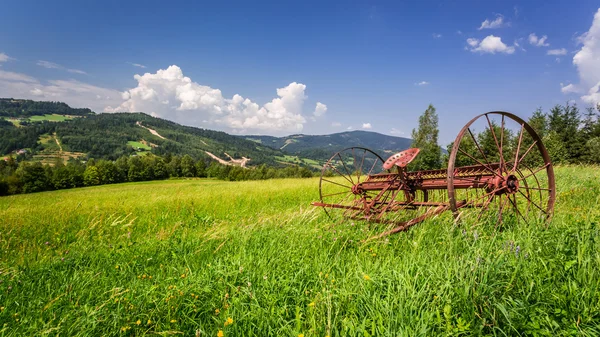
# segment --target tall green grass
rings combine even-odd
[[[367,243],[361,241],[384,230],[385,226],[328,217],[308,204],[318,198],[317,179],[228,182],[209,180],[179,180],[111,185],[0,198],[0,336],[40,335],[141,335],[145,334],[217,336],[220,331],[226,336],[339,336],[534,335],[600,335],[600,240],[598,236],[600,183],[599,168],[574,166],[556,168],[559,192],[554,218],[550,226],[509,226],[498,231],[492,222],[455,225],[449,213],[413,227],[410,231]]]

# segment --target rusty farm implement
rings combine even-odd
[[[395,154],[385,160],[373,151],[360,147],[351,147],[335,153],[323,166],[319,186],[320,200],[311,204],[323,208],[327,214],[339,211],[345,218],[388,224],[387,230],[378,237],[402,231],[420,222],[449,210],[455,218],[467,221],[494,221],[498,227],[504,222],[513,222],[529,224],[546,221],[552,216],[555,200],[555,180],[551,161],[541,139],[530,125],[516,115],[505,112],[488,112],[474,118],[466,124],[458,134],[448,155],[447,165],[444,169],[409,171],[406,166],[418,156],[420,149],[413,148]]]

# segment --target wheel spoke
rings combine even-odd
[[[350,180],[353,185],[354,185],[354,183],[352,179],[352,175],[347,168],[345,163],[339,152],[337,154],[341,161],[344,168],[347,173]]]
[[[488,166],[484,164],[480,161],[476,159],[469,154],[463,150],[459,148],[458,150],[462,153],[478,163],[488,170],[492,173],[502,178],[504,177],[498,173],[494,170]]]
[[[322,196],[322,198],[338,195],[342,194],[351,193],[347,191],[342,191],[344,192],[340,192],[328,194]]]
[[[366,155],[366,151],[365,149],[362,157],[360,166],[359,170],[359,174],[361,175],[363,174],[362,169],[364,162],[364,160]]]
[[[486,162],[486,163],[490,164],[488,160],[483,151],[479,145],[470,129],[471,128],[467,128],[468,131],[476,146]],[[459,146],[460,148],[460,145]]]
[[[324,178],[322,178],[322,180],[330,183],[344,187],[349,189],[353,188],[350,186],[341,184]]]
[[[519,190],[517,191],[524,197],[532,204],[541,211],[545,214],[547,214],[546,210],[543,209],[530,199],[529,197]]]
[[[499,150],[500,158],[499,157],[500,163],[500,168],[502,171],[502,168],[504,165],[502,154],[502,150],[499,144],[495,133],[494,128],[488,116],[488,114],[485,115],[485,116],[487,120],[491,133],[493,137],[498,150]]]
[[[497,225],[495,226],[499,226],[502,222],[502,215],[504,208],[504,207],[506,204],[506,200],[503,200],[505,199],[501,197],[500,199],[500,203],[498,217]]]
[[[507,196],[508,200],[510,201],[513,206],[516,213],[521,216],[527,225],[529,225],[528,221],[527,220],[522,214],[518,208],[516,202],[511,199],[510,196]],[[516,196],[515,197],[516,199]]]
[[[330,167],[338,173],[338,175],[342,176],[345,179],[353,185],[354,185],[353,181],[347,178],[349,177],[346,176],[338,170],[337,169],[336,167],[330,164],[327,165]]]
[[[525,157],[530,151],[537,142],[537,140],[535,140],[529,147],[523,155],[518,161],[516,164],[518,166]],[[518,152],[517,153],[518,155]]]
[[[523,177],[522,179],[526,179],[533,175],[535,176],[535,172],[536,173],[549,166],[551,164],[549,163],[548,163],[543,166],[539,168],[534,171],[533,171],[528,175]]]
[[[511,174],[515,172],[517,168],[519,153],[522,140],[523,133],[524,129],[524,124],[521,124],[521,126],[518,143],[515,156],[515,160],[513,168],[511,172],[512,172]]]
[[[500,144],[499,153],[501,160],[501,169],[500,167],[501,172],[507,171],[506,170],[505,163],[503,155],[503,151],[504,131],[505,121],[505,117],[506,116],[502,115],[501,122],[501,131]]]
[[[492,191],[482,195],[471,201],[466,203],[460,207],[464,207],[468,205],[473,204],[480,199],[481,199],[490,195],[492,195],[501,190],[505,188],[506,187],[499,187],[499,188],[492,190]]]

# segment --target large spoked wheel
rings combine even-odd
[[[497,226],[509,222],[524,222],[528,224],[548,221],[552,216],[555,200],[555,179],[552,165],[549,155],[540,138],[531,126],[519,117],[507,112],[489,112],[473,118],[460,132],[453,145],[449,159],[447,176],[449,204],[454,216],[465,219],[476,215],[476,221],[489,219],[496,222]]]
[[[360,147],[350,147],[336,153],[327,161],[323,167],[319,184],[320,202],[329,205],[337,205],[346,217],[356,217],[363,216],[364,202],[372,199],[377,196],[377,191],[357,191],[354,186],[364,181],[369,175],[381,172],[384,161],[379,155],[368,149]],[[323,208],[327,215],[331,217],[331,212],[332,208],[328,207]]]

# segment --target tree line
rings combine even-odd
[[[53,165],[43,164],[39,162],[19,161],[12,157],[5,160],[0,160],[0,195],[8,195],[46,191],[118,183],[157,180],[172,178],[182,178],[205,177],[231,181],[256,180],[279,178],[307,178],[313,176],[313,172],[304,167],[294,166],[289,166],[282,168],[269,167],[263,164],[255,168],[245,168],[220,164],[215,161],[195,160],[189,155],[180,156],[168,155],[163,157],[149,154],[142,156],[123,156],[114,161],[92,159],[86,162],[72,159],[65,164],[60,159]]]
[[[575,104],[568,103],[564,105],[556,105],[545,113],[541,108],[537,109],[527,121],[541,138],[554,164],[600,164],[600,104],[595,107],[589,107],[582,112]],[[436,169],[446,167],[453,143],[448,144],[446,154],[442,154],[441,148],[438,143],[438,117],[434,106],[430,105],[420,117],[418,128],[413,130],[411,147],[421,148],[420,154],[409,166],[409,170],[419,170]],[[497,154],[497,150],[492,132],[487,128],[474,135],[486,156],[492,157]],[[509,154],[515,151],[518,140],[517,134],[508,130],[504,133],[505,141],[505,157],[510,158]],[[471,149],[470,153],[475,154],[479,153],[474,142],[470,144],[461,144],[462,149]],[[469,160],[463,156],[457,156],[457,166],[468,164]],[[492,123],[495,133],[499,136],[499,125]],[[472,142],[469,138],[465,137],[462,142]]]
[[[88,115],[93,113],[89,108],[72,108],[65,103],[61,102],[45,101],[37,101],[20,99],[4,98],[0,98],[0,116],[15,117],[25,117],[37,115],[53,114],[68,115]]]

